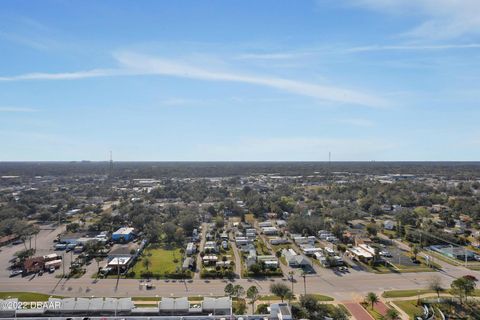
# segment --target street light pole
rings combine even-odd
[[[292,295],[294,295],[294,279],[293,277],[294,273],[295,272],[291,271],[289,273],[291,283],[291,287]]]
[[[306,284],[306,275],[305,271],[303,271],[301,276],[303,277],[304,283],[304,295],[308,294],[307,293]]]

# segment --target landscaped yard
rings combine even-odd
[[[181,269],[182,261],[182,255],[179,248],[172,249],[158,248],[154,248],[150,247],[145,250],[132,269],[135,273],[135,277],[139,278],[141,274],[147,272],[147,271],[152,272],[153,276],[160,275],[158,276],[163,276],[170,273],[174,273]],[[144,261],[147,257],[150,261],[150,265],[148,267],[148,271],[144,263]]]
[[[417,300],[406,300],[404,301],[394,301],[394,303],[406,313],[408,314],[410,319],[414,319],[414,316],[423,314],[423,309],[420,307],[416,305]]]
[[[261,239],[260,237],[256,239],[255,243],[255,247],[258,255],[272,255],[272,254],[263,241],[263,239]]]
[[[382,295],[383,297],[388,298],[395,298],[410,297],[414,297],[418,295],[431,294],[436,296],[436,292],[432,290],[420,289],[422,290],[403,290],[385,291]],[[472,296],[480,296],[480,289],[476,289],[471,295]],[[451,290],[447,289],[441,292],[441,294],[449,294]]]
[[[418,295],[418,294],[422,295],[431,293],[432,294],[436,294],[435,291],[431,290],[427,290],[423,289],[424,290],[403,290],[385,291],[382,295],[383,297],[388,298],[392,298],[413,297]]]
[[[383,318],[383,317],[377,310],[373,309],[372,309],[370,304],[362,303],[361,302],[362,307],[376,320],[384,319]]]

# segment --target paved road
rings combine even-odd
[[[66,296],[110,296],[114,297],[127,296],[190,296],[201,295],[205,296],[223,294],[227,280],[206,280],[196,279],[185,282],[169,280],[152,281],[156,289],[146,290],[137,279],[121,279],[116,291],[116,279],[103,279],[96,281],[87,276],[80,279],[56,279],[53,275],[45,274],[41,277],[8,278],[8,273],[5,268],[14,252],[20,250],[23,245],[2,248],[0,263],[0,291],[31,291]],[[327,269],[319,268],[317,274],[307,276],[307,292],[312,293],[319,293],[329,295],[341,302],[359,301],[368,292],[375,292],[380,295],[384,290],[425,289],[434,272],[394,274],[378,274],[356,271],[344,274]],[[442,261],[436,261],[443,266],[443,270],[437,273],[441,277],[444,287],[449,287],[453,279],[470,273],[480,279],[480,272],[466,269],[460,266],[452,266]],[[281,282],[291,285],[286,274],[284,278],[254,280],[256,279],[234,279],[233,283],[242,285],[246,289],[252,285],[256,285],[261,294],[268,294],[270,285],[275,282]],[[42,230],[37,237],[37,248],[51,248],[52,241],[63,229],[59,228],[55,230]],[[295,291],[303,290],[303,280],[296,272],[295,277]],[[92,270],[96,268],[97,264],[93,263]],[[45,249],[45,254],[52,251]],[[69,254],[64,258],[69,259]]]
[[[0,288],[4,291],[32,291],[69,296],[156,296],[168,296],[172,294],[176,296],[215,295],[222,294],[227,280],[204,280],[196,279],[185,282],[181,281],[169,281],[161,280],[152,282],[156,288],[152,290],[147,290],[139,284],[139,280],[129,279],[121,279],[118,286],[118,290],[115,290],[116,279],[101,279],[96,282],[92,279],[87,278],[64,280],[59,281],[59,279],[40,277],[29,278],[0,278]],[[390,274],[376,274],[361,272],[345,274],[337,274],[325,268],[320,275],[312,275],[307,277],[307,292],[312,293],[322,293],[332,296],[340,301],[348,301],[357,300],[358,296],[362,296],[371,291],[379,294],[386,290],[423,289],[427,287],[429,280],[434,273],[430,272],[418,273]],[[266,279],[262,280],[246,279],[236,279],[232,281],[246,288],[252,285],[257,285],[261,294],[269,294],[270,283],[283,282],[290,285],[286,277],[282,279]],[[480,279],[480,272],[465,269],[461,267],[457,267],[449,273],[438,272],[446,288],[454,278],[468,274],[474,275]],[[303,279],[296,275],[297,284],[303,284]]]
[[[200,237],[200,242],[199,251],[203,251],[206,240],[205,236],[206,236],[207,225],[209,225],[206,223],[202,223],[200,233],[201,239]],[[202,266],[202,258],[199,253],[198,251],[196,254],[196,270],[194,274],[194,279],[200,279],[200,274]]]

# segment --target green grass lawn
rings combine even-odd
[[[434,257],[438,259],[451,265],[457,266],[462,264],[462,262],[449,258],[439,253],[430,250],[426,250],[428,251],[424,251],[429,255]]]
[[[0,292],[0,299],[18,298],[18,300],[23,302],[40,301],[46,301],[51,297],[56,298],[60,298],[62,297],[58,296],[44,294],[32,292]]]
[[[135,272],[136,276],[140,276],[141,273],[147,271],[143,263],[143,259],[148,258],[151,263],[148,270],[154,274],[158,274],[163,275],[167,273],[172,273],[176,271],[177,267],[181,267],[182,260],[182,256],[179,248],[173,249],[168,250],[163,248],[147,248],[142,255],[142,256],[136,263],[133,268],[134,273]],[[176,264],[173,259],[177,259],[178,261]]]
[[[255,247],[258,255],[272,255],[272,254],[269,249],[268,249],[266,245],[261,238],[258,238],[255,242]]]
[[[309,294],[309,295],[314,297],[317,301],[321,302],[334,301],[334,298],[333,298],[329,296],[318,294]],[[278,296],[272,295],[264,295],[259,298],[259,301],[280,300],[281,300]]]
[[[264,295],[260,297],[259,300],[260,301],[278,300],[281,300],[278,296],[272,295]]]
[[[157,308],[158,310],[158,305],[154,304],[149,304],[135,303],[135,307],[138,308]]]
[[[423,294],[427,294],[431,293],[432,294],[436,294],[436,292],[432,290],[429,290],[423,289],[421,290],[403,290],[385,291],[382,295],[383,297],[388,298],[393,298],[412,297],[417,296],[418,292],[421,296]]]
[[[284,249],[289,249],[291,248],[291,244],[289,243],[285,243],[287,244],[271,245],[273,251],[274,249],[275,253],[276,251]]]
[[[423,310],[420,306],[416,306],[416,300],[406,300],[404,301],[394,301],[395,304],[406,313],[407,313],[410,319],[414,319],[414,316],[423,314]]]
[[[316,298],[317,300],[318,301],[323,302],[330,301],[334,301],[334,298],[333,298],[329,296],[318,294],[308,294]]]
[[[159,301],[162,299],[158,297],[132,297],[132,300],[135,301]]]
[[[417,296],[417,294],[423,295],[424,294],[429,294],[436,295],[436,292],[432,290],[422,289],[420,290],[402,290],[386,291],[381,295],[385,298],[396,298],[409,297],[413,297]],[[476,289],[473,293],[472,296],[480,296],[480,289]],[[444,290],[440,293],[450,293],[449,289],[445,290]]]

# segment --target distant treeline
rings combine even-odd
[[[311,175],[315,172],[322,175],[327,175],[337,172],[344,172],[360,174],[390,174],[439,175],[452,178],[465,179],[480,177],[480,162],[330,162],[200,162],[114,162],[113,166],[112,175],[121,178],[205,177],[245,176],[259,174],[296,175]],[[25,176],[44,176],[48,175],[57,176],[82,175],[98,175],[110,173],[110,165],[108,161],[98,162],[80,161],[82,162],[0,162],[0,176],[12,175]]]

